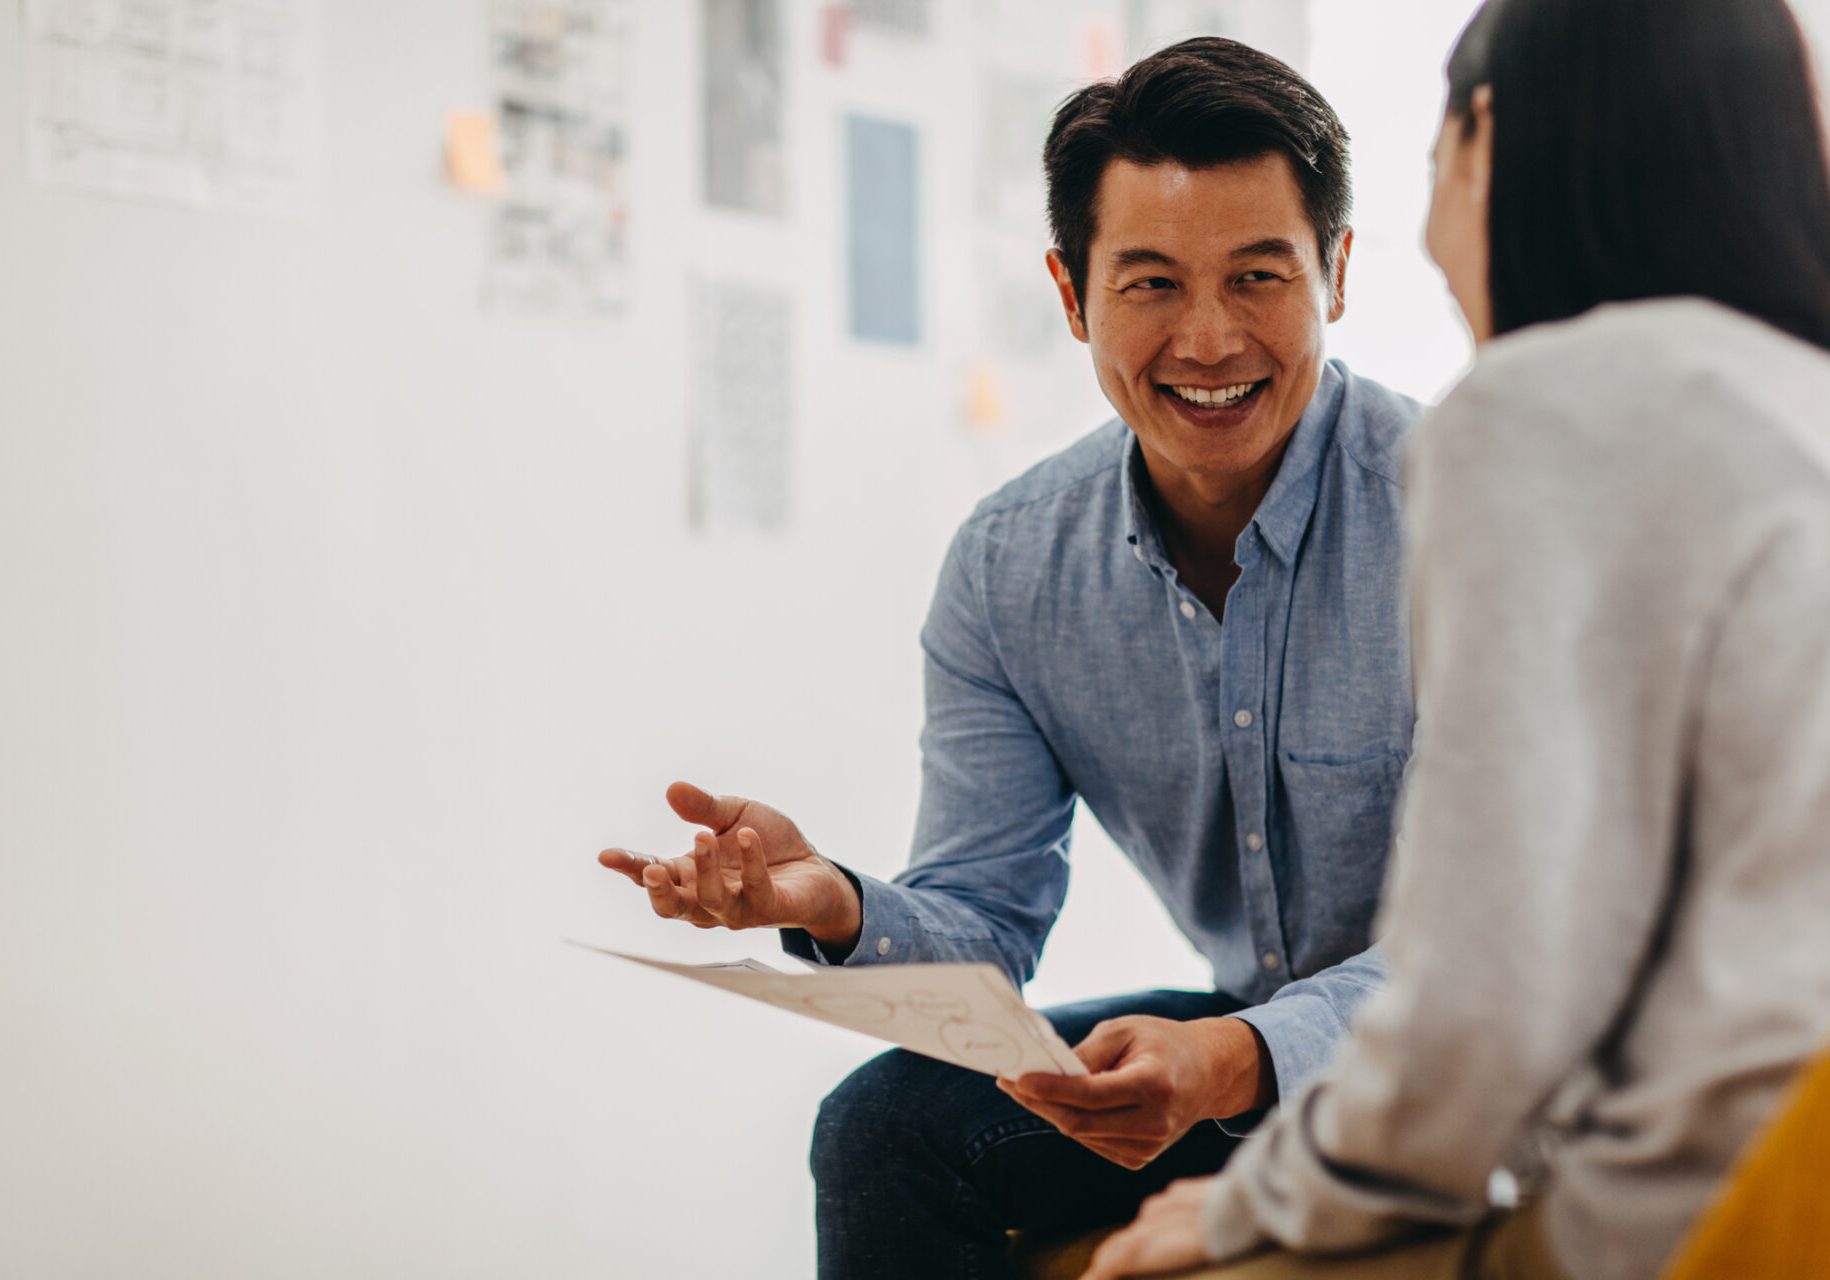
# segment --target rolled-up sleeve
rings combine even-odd
[[[1410,483],[1418,734],[1380,932],[1389,978],[1366,1002],[1337,1056],[1255,1133],[1213,1185],[1205,1225],[1210,1255],[1229,1259],[1269,1241],[1300,1250],[1339,1251],[1377,1244],[1421,1222],[1467,1224],[1484,1210],[1487,1181],[1545,1096],[1584,1062],[1621,1008],[1653,939],[1671,871],[1688,631],[1680,593],[1666,589],[1662,545],[1684,542],[1671,523],[1688,517],[1627,496],[1652,462],[1616,457],[1599,433],[1546,409],[1525,420],[1526,387],[1487,389],[1477,372],[1420,433]],[[1321,1004],[1295,984],[1288,999],[1320,1014]]]
[[[1033,974],[1044,943],[1065,899],[1075,792],[1004,667],[986,606],[987,540],[980,522],[967,522],[949,549],[920,639],[925,659],[925,720],[922,736],[922,785],[911,864],[890,883],[859,874],[863,911],[860,939],[843,963],[982,962],[997,964],[1020,986]],[[783,944],[792,952],[817,961],[826,959],[806,935],[788,933]]]

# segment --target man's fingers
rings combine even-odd
[[[999,1086],[1022,1106],[1049,1122],[1066,1135],[1085,1142],[1091,1139],[1129,1141],[1148,1144],[1159,1139],[1157,1113],[1135,1106],[1120,1109],[1088,1110],[1046,1101],[1024,1093],[1002,1080]]]
[[[726,886],[718,858],[717,841],[707,833],[701,832],[695,836],[692,863],[699,904],[712,915],[720,917],[727,905]]]
[[[1107,1071],[1121,1061],[1135,1039],[1126,1018],[1108,1020],[1098,1024],[1073,1050],[1090,1072],[1097,1073]]]
[[[747,827],[739,829],[737,837],[740,882],[746,899],[753,909],[766,911],[772,900],[773,886],[761,840],[755,831]]]
[[[666,798],[676,814],[685,821],[708,827],[721,835],[737,821],[746,803],[742,797],[716,796],[688,782],[678,781],[667,787]]]
[[[643,884],[643,874],[647,866],[654,865],[667,869],[669,864],[667,860],[618,848],[602,850],[598,856],[600,865],[617,872],[639,885]],[[677,881],[677,877],[669,876]]]
[[[1113,1111],[1137,1106],[1147,1099],[1143,1088],[1148,1072],[1142,1067],[1136,1070],[1124,1069],[1081,1077],[1039,1073],[1026,1074],[1016,1082],[1021,1101],[1035,1100],[1085,1111]]]
[[[643,869],[641,877],[644,886],[648,892],[652,908],[656,915],[665,918],[680,918],[684,912],[684,904],[679,890],[664,867],[652,863]]]

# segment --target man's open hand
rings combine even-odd
[[[1266,1106],[1274,1086],[1262,1062],[1260,1042],[1250,1025],[1236,1018],[1210,1018],[1184,1022],[1146,1016],[1125,1016],[1100,1023],[1074,1051],[1091,1073],[1084,1077],[1032,1073],[997,1084],[1008,1095],[1096,1153],[1131,1170],[1143,1168],[1203,1119],[1228,1117]]]
[[[656,915],[686,921],[702,928],[804,928],[820,942],[847,945],[857,938],[862,907],[850,882],[836,866],[819,855],[787,816],[765,805],[736,796],[715,796],[683,781],[668,787],[667,802],[681,818],[709,829],[696,834],[692,852],[665,860],[614,847],[599,853],[599,862],[646,889]]]

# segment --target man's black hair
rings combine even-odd
[[[1576,315],[1604,302],[1693,295],[1716,301],[1830,349],[1830,177],[1807,46],[1784,0],[1489,0],[1466,28],[1448,64],[1450,120],[1472,127],[1471,104],[1479,86],[1492,86],[1494,133],[1489,218],[1493,323],[1497,334]]]
[[[1205,36],[1174,44],[1136,63],[1117,80],[1094,83],[1071,96],[1058,109],[1044,151],[1049,216],[1056,243],[1083,306],[1090,248],[1096,234],[1100,185],[1110,161],[1121,159],[1146,166],[1169,162],[1196,170],[1277,153],[1285,156],[1300,188],[1325,266],[1331,262],[1348,228],[1351,206],[1348,136],[1332,108],[1305,79],[1279,60],[1232,40]]]

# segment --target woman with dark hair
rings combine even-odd
[[[1480,345],[1475,368],[1415,436],[1408,495],[1418,736],[1381,923],[1390,975],[1329,1067],[1258,1129],[1219,1177],[1176,1184],[1099,1250],[1090,1277],[1149,1274],[1284,1247],[1204,1274],[1236,1280],[1307,1276],[1642,1278],[1656,1276],[1801,1067],[1830,1042],[1830,964],[1820,938],[1830,911],[1830,181],[1806,48],[1783,0],[1489,0],[1453,52],[1427,240]],[[1494,1172],[1530,1152],[1537,1192],[1511,1213],[1489,1207]]]

